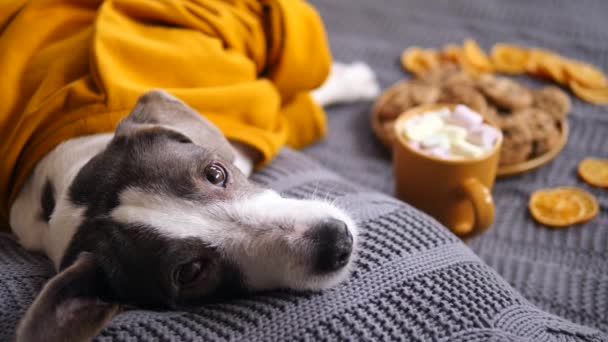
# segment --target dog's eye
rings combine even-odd
[[[184,264],[178,267],[176,271],[175,278],[176,282],[180,285],[186,285],[191,283],[195,281],[201,274],[204,270],[206,263],[203,261],[200,260]]]
[[[226,179],[226,172],[224,168],[218,164],[214,163],[207,166],[204,171],[205,177],[210,183],[214,185],[221,186],[225,185]]]

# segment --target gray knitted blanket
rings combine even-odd
[[[576,177],[576,165],[585,156],[608,157],[608,107],[593,106],[573,98],[573,109],[569,119],[571,134],[566,148],[552,163],[527,174],[498,181],[493,192],[497,207],[496,221],[488,232],[472,241],[470,247],[524,296],[540,308],[578,323],[608,331],[608,191],[589,186]],[[496,42],[509,42],[552,49],[563,55],[588,61],[608,72],[608,1],[604,0],[508,0],[373,0],[350,0],[346,1],[312,0],[324,18],[335,59],[343,61],[362,60],[370,64],[379,77],[382,87],[386,87],[405,75],[399,67],[398,58],[404,48],[413,45],[437,48],[451,42],[461,42],[468,37],[474,37],[487,50]],[[307,150],[307,154],[319,160],[322,164],[352,181],[389,194],[394,191],[390,156],[374,137],[369,126],[370,103],[333,108],[329,113],[329,135],[327,139]],[[527,213],[528,196],[536,189],[563,185],[579,186],[594,194],[600,202],[600,215],[587,224],[563,230],[551,230],[536,224]]]
[[[572,323],[537,309],[511,287],[468,248],[435,221],[399,201],[346,181],[296,152],[284,150],[271,165],[255,175],[255,180],[292,197],[307,197],[318,194],[351,212],[360,226],[361,240],[354,272],[348,281],[334,289],[320,292],[296,293],[276,291],[208,306],[189,312],[128,311],[117,316],[96,340],[174,341],[246,340],[257,341],[326,340],[389,341],[606,341],[608,336],[599,331]],[[6,235],[0,235],[0,341],[9,339],[19,318],[24,312],[42,283],[52,274],[50,264],[44,257],[27,253]]]
[[[538,171],[497,183],[494,193],[499,208],[497,221],[489,232],[472,242],[471,247],[484,261],[432,219],[397,200],[378,192],[392,193],[389,155],[375,142],[367,123],[369,103],[330,110],[330,137],[306,151],[324,166],[297,152],[285,149],[271,165],[256,174],[254,180],[294,197],[318,196],[332,200],[353,214],[360,226],[361,243],[353,277],[337,288],[321,292],[298,293],[276,291],[207,306],[188,312],[129,311],[118,315],[98,337],[98,341],[183,341],[238,340],[287,341],[291,340],[511,341],[608,341],[608,314],[608,221],[606,192],[588,188],[575,178],[574,166],[583,155],[608,156],[608,111],[576,101],[570,121],[573,132],[566,150],[551,164]],[[313,0],[326,20],[335,56],[342,60],[363,59],[371,64],[386,87],[401,76],[396,60],[403,47],[412,44],[436,46],[474,35],[486,47],[499,40],[543,46],[608,67],[607,47],[608,37],[608,2],[603,0],[570,2],[528,1],[374,0]],[[42,256],[26,252],[8,235],[0,235],[0,341],[11,340],[16,325],[43,283],[53,274],[50,263]],[[566,184],[582,185],[599,197],[602,210],[599,218],[583,226],[561,231],[548,230],[531,222],[525,210],[527,195],[536,188]]]

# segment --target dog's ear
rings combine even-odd
[[[119,305],[105,302],[99,296],[107,290],[107,283],[98,265],[90,253],[84,253],[80,254],[73,264],[52,278],[43,288],[18,326],[16,337],[16,342],[27,341],[87,341],[93,338],[119,310]]]
[[[140,97],[131,113],[120,122],[115,132],[117,136],[135,134],[143,130],[156,129],[161,128],[176,131],[196,144],[212,150],[222,157],[230,161],[234,161],[234,151],[231,145],[217,127],[182,101],[163,90],[151,90]]]

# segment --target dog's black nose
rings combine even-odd
[[[314,268],[317,272],[324,273],[336,271],[344,267],[349,262],[353,247],[353,237],[344,222],[336,219],[328,219],[319,223],[309,230],[306,235],[314,244]]]

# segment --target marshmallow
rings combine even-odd
[[[407,138],[414,141],[420,141],[431,135],[443,126],[443,121],[436,116],[420,116],[420,118],[414,122],[408,125],[407,123],[415,118],[413,118],[407,121],[404,128],[404,133]]]
[[[477,127],[482,124],[483,120],[482,116],[477,113],[466,106],[462,105],[457,105],[451,115],[446,121],[451,124],[457,125],[465,128],[466,129],[471,130]]]
[[[447,108],[442,108],[440,109],[428,112],[422,115],[422,117],[433,116],[437,117],[443,120],[447,119],[450,115],[451,113],[449,109]]]
[[[444,123],[443,122],[437,115],[425,115],[421,116],[421,123],[423,124],[427,124],[432,125],[439,128],[439,127],[443,126]]]
[[[414,116],[405,121],[403,124],[404,129],[407,128],[414,127],[418,125],[422,122],[423,118],[422,116]]]
[[[469,133],[467,137],[467,141],[481,147],[485,150],[489,150],[493,147],[500,133],[497,129],[493,127],[486,124],[482,124],[477,128],[473,130]]]
[[[450,142],[453,143],[457,141],[461,141],[465,139],[467,135],[467,130],[464,128],[458,126],[450,125],[445,125],[438,130],[438,133],[446,135],[449,139]]]
[[[414,116],[405,121],[400,129],[403,135],[407,138],[410,145],[413,149],[444,159],[476,158],[481,156],[492,148],[501,134],[498,129],[483,123],[483,117],[464,105],[457,105],[452,112],[447,108],[427,112],[421,115]]]
[[[437,116],[444,120],[448,118],[451,114],[450,110],[447,108],[443,108],[441,109],[436,111]]]
[[[445,149],[440,147],[436,147],[426,151],[428,153],[439,158],[446,159],[453,157],[450,154],[449,149]]]
[[[417,150],[421,150],[422,148],[420,144],[420,142],[416,141],[409,141],[409,144],[413,149]]]
[[[426,149],[436,148],[440,148],[447,151],[450,147],[450,140],[446,134],[436,133],[425,138],[420,142],[421,146]]]
[[[468,142],[463,140],[457,141],[452,144],[452,151],[457,155],[474,158],[481,156],[484,152],[483,149]]]

